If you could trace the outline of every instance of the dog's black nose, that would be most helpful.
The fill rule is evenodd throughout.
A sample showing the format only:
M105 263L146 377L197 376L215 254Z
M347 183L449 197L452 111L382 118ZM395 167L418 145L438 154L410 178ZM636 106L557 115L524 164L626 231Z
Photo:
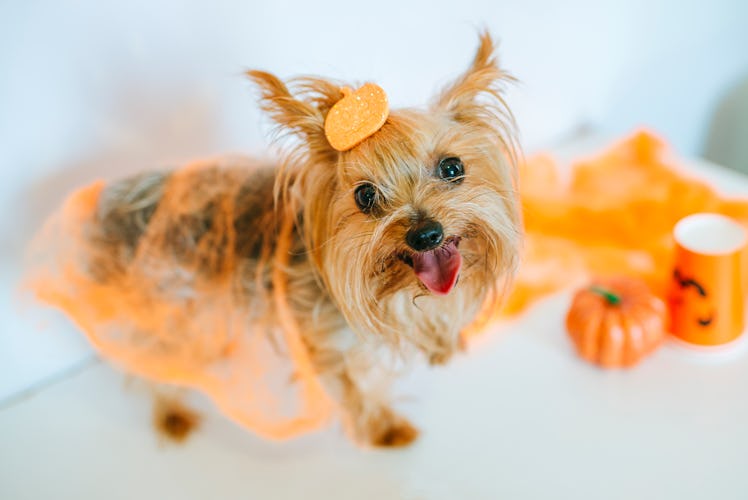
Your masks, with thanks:
M410 229L406 235L406 242L411 248L417 251L423 251L430 250L439 246L443 239L443 229L440 223L432 220L427 220Z

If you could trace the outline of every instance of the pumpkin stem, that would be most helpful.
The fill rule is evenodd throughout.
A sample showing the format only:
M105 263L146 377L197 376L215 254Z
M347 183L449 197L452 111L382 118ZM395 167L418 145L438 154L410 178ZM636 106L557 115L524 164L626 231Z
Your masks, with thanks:
M621 297L612 291L608 289L595 285L593 285L588 289L593 293L597 294L605 299L609 305L615 306L620 305L621 301Z

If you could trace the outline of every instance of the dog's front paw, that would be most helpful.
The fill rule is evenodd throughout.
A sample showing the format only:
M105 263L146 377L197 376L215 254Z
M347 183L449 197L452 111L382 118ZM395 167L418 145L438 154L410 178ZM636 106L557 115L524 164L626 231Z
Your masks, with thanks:
M431 351L426 352L428 360L431 365L443 365L447 363L460 348L459 338L452 342L443 339L434 346Z
M393 413L390 417L381 423L371 436L371 444L380 447L401 447L409 445L418 438L419 432L408 420Z
M453 337L436 337L428 347L423 349L424 354L431 365L444 365L453 357L456 352L464 352L466 349L466 342L461 332Z
M359 438L365 444L371 445L377 447L403 447L409 445L416 440L419 434L418 429L414 426L405 418L387 408L383 408L367 418L363 424L358 430Z
M455 351L452 349L443 349L445 350L436 351L429 354L429 363L432 365L443 365L447 363L453 356Z
M402 421L394 423L373 439L372 444L379 447L401 447L409 445L418 438L419 432L417 428L413 426L407 419Z

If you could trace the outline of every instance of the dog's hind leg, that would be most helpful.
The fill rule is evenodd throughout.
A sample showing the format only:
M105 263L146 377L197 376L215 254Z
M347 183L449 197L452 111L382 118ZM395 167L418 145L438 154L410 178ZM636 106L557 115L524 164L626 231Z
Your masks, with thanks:
M185 403L185 393L186 389L162 385L152 385L153 407L152 411L153 425L158 435L166 440L177 443L182 443L200 426L201 420L200 415Z

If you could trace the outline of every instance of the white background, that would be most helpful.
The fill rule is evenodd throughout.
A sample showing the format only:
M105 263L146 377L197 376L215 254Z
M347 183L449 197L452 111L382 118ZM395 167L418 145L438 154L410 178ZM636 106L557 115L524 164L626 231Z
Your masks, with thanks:
M401 453L366 453L351 447L337 429L288 445L264 444L207 409L207 426L188 446L166 451L156 444L148 424L148 399L122 390L121 376L105 365L93 365L91 350L73 326L57 315L39 329L37 313L24 315L14 300L21 248L43 218L75 185L224 152L266 153L268 124L261 119L243 69L260 67L284 76L308 73L382 84L395 106L420 104L467 65L475 50L477 28L486 27L500 39L503 65L522 81L507 97L517 116L527 152L561 144L585 127L610 137L644 125L663 133L684 156L700 155L719 99L748 75L748 3L742 0L609 2L532 0L424 2L373 0L366 7L352 1L334 2L20 1L0 0L0 369L0 496L7 498L94 498L245 497L281 489L288 497L355 498L475 498L748 498L748 408L745 397L748 380L745 349L728 360L695 358L669 346L632 372L600 372L574 358L561 326L569 295L559 295L515 324L501 326L473 354L438 372L428 372L411 413L425 434L417 446ZM748 192L746 181L709 166L698 172L737 194Z
M508 99L518 118L525 147L530 151L553 144L586 125L608 134L619 134L643 124L663 133L685 155L702 152L709 120L720 98L748 74L748 2L740 0L630 0L613 2L574 0L481 0L435 1L373 0L367 3L333 0L305 1L95 1L0 1L0 194L0 232L4 239L37 222L71 187L98 176L109 176L229 151L259 153L266 149L268 128L260 118L252 90L241 74L245 68L263 68L284 76L311 73L356 81L373 80L384 86L395 106L422 104L438 88L466 66L475 49L477 28L486 27L500 40L503 65L523 82L511 91ZM46 199L42 207L26 207L29 198Z

